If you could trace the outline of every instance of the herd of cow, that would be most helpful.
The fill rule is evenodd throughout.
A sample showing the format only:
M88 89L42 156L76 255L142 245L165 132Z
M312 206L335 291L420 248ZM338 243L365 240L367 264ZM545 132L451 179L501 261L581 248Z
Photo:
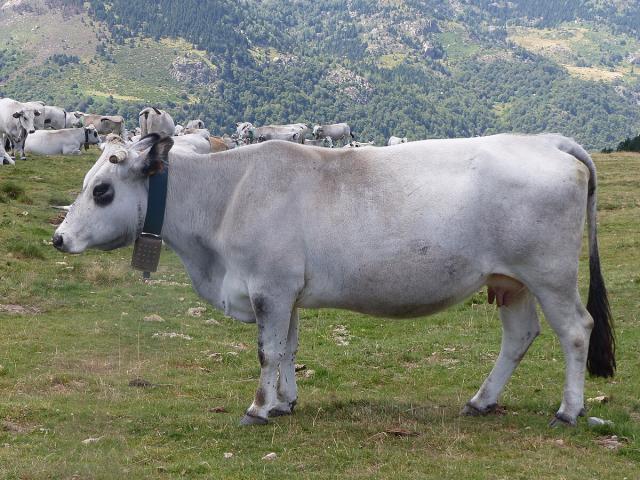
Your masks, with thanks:
M349 125L345 123L314 125L311 130L306 124L271 125L256 127L248 122L237 123L234 135L212 136L201 120L191 120L185 126L176 124L169 113L154 107L144 108L139 115L139 125L132 133L127 130L124 117L117 115L106 116L75 111L69 112L62 108L48 105L40 101L21 102L3 97L0 101L0 134L3 140L0 145L1 164L14 164L17 154L23 160L28 152L43 155L64 155L80 153L82 147L101 144L107 134L115 134L130 142L134 142L148 134L155 133L176 137L174 143L176 148L197 153L213 153L269 140L283 140L307 145L331 148L340 144L345 148L372 146L373 142L357 143ZM407 138L391 136L388 146L407 142Z

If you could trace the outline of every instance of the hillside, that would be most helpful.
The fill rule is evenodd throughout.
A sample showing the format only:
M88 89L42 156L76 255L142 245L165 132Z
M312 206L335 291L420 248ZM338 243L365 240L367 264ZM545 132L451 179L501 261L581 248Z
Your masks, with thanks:
M18 98L37 98L69 108L123 114L134 120L142 106L149 104L167 107L179 121L199 116L216 132L230 131L236 121L245 120L261 123L348 121L361 140L375 139L379 145L391 134L405 135L413 139L481 135L505 131L556 131L571 136L593 149L616 145L622 138L635 136L640 130L640 16L632 1L490 2L486 0L334 0L323 2L305 0L179 1L174 0L90 2L74 0L12 0L0 9L0 93Z

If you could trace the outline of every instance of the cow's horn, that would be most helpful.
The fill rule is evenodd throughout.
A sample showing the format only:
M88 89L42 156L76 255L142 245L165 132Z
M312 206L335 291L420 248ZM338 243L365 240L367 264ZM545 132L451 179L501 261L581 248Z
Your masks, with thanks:
M127 152L124 150L118 150L109 157L110 164L111 163L116 164L121 163L125 160L127 156Z

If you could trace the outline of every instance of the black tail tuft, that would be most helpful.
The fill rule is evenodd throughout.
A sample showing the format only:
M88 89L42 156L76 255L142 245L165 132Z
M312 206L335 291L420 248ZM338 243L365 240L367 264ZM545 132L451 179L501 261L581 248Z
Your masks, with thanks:
M590 253L590 281L587 305L587 309L593 319L594 324L590 339L587 363L587 369L592 376L612 377L616 371L615 350L615 342L613 321L603 277L601 271L597 245Z

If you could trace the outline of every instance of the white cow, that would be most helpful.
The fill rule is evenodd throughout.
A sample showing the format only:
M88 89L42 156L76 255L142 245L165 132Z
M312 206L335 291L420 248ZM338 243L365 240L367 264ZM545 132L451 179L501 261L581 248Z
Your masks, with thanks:
M211 146L208 135L205 137L202 133L198 132L198 133L185 134L177 137L173 137L174 143L174 149L179 149L180 151L201 154L207 154L211 152Z
M407 137L403 137L391 136L388 141L387 144L389 146L395 145L403 143L407 143L408 141Z
M355 138L349 125L345 123L337 123L339 124L319 125L315 125L313 128L313 135L315 139L318 139L326 137L330 137L335 142L340 141L347 142Z
M174 135L177 136L182 135L185 129L185 127L184 126L180 124L176 124L175 130L174 131Z
M139 121L142 137L150 133L157 133L163 135L174 135L175 131L175 124L170 114L165 111L152 107L147 107L140 112L139 117Z
M15 162L7 152L6 152L4 144L5 143L0 136L0 166L6 164L13 165L16 163Z
M21 158L25 159L24 142L28 134L35 132L35 119L41 115L38 107L34 107L8 98L2 98L0 101L0 133L12 142L14 151L19 150Z
M59 155L80 154L82 146L88 149L88 145L95 145L100 143L100 138L95 128L92 125L88 127L53 130L39 130L28 136L25 145L25 151L31 153L42 155Z
M314 146L318 146L328 148L333 148L334 145L332 140L331 137L325 137L321 139L305 139L304 142L305 145Z
M79 122L73 112L68 112L64 109L56 106L52 106L44 105L44 128L48 128L56 130L79 127Z
M45 103L41 101L31 101L29 102L24 102L24 105L28 106L29 108L33 109L34 113L37 112L34 118L34 126L36 130L40 130L45 128Z
M303 143L305 134L308 129L305 124L271 125L256 127L249 122L236 123L238 137L246 143L264 142L270 140L282 140L299 143Z
M480 138L413 142L391 148L317 149L276 141L208 155L170 152L173 140L153 135L128 148L119 143L109 145L85 177L82 191L51 241L62 252L79 253L89 248L109 250L131 244L140 232L147 206L148 176L170 164L163 239L181 258L198 293L229 316L258 325L258 356L261 367L259 386L242 424L265 424L268 417L291 413L297 399L294 359L298 344L298 308L342 308L385 317L416 317L435 313L462 301L487 284L490 301L497 301L503 328L503 342L494 369L462 412L473 416L495 410L501 391L539 331L536 307L538 303L559 339L565 356L566 372L563 400L552 424L575 424L584 410L585 370L605 378L615 371L613 331L597 246L596 172L592 159L576 142L558 135L525 136L502 135ZM585 310L578 291L578 268L585 218L588 222L590 269L589 301Z
M347 149L351 148L355 148L370 147L375 145L375 142L371 141L372 142L362 142L352 141L342 147L343 148Z
M195 120L190 120L187 124L185 128L190 129L205 129L205 126L203 121L199 119Z

